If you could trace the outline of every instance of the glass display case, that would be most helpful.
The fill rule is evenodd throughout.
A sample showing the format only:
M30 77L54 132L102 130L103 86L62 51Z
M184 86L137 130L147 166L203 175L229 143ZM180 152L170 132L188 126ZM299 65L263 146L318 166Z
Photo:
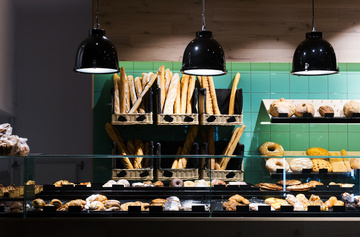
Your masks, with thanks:
M124 172L133 172L123 168L119 173L105 172L101 168L92 165L96 159L112 164L114 169L121 159L137 159L137 156L89 155L65 156L32 155L25 157L0 157L1 167L0 217L167 217L283 217L329 217L333 216L352 217L360 217L359 190L359 170L351 169L346 172L334 172L330 169L314 169L304 168L300 170L290 169L289 165L293 159L327 159L327 157L286 157L238 156L217 156L195 155L186 156L166 155L141 156L141 159L152 159L150 168L140 169L131 177L124 178ZM235 166L220 170L211 170L211 159L229 159ZM178 159L185 159L194 166L188 169L173 169L162 165L172 163ZM276 167L269 167L268 159L277 159ZM243 174L234 179L234 167ZM152 179L142 173L150 170L153 175ZM343 161L349 157L331 157ZM250 163L258 163L259 167L247 165ZM197 173L194 178L194 167ZM352 157L352 159L360 159L360 157ZM98 173L102 177L95 177Z

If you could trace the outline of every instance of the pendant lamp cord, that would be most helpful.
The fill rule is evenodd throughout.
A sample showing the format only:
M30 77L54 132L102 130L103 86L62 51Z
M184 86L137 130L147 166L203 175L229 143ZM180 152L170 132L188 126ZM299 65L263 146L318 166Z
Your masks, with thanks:
M98 7L99 3L98 5L98 0L96 0L96 23L94 27L96 29L100 29L100 25L98 21Z
M315 20L314 5L314 0L312 0L312 32L316 32L315 27Z
M202 17L202 31L206 31L205 15L205 0L203 0L203 4Z

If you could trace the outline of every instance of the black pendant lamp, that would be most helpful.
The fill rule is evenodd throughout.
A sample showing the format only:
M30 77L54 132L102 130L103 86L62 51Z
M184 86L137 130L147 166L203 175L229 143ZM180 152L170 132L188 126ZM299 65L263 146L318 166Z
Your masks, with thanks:
M221 46L212 36L212 32L206 30L205 17L205 0L203 0L202 25L202 30L197 32L196 31L196 36L187 46L184 52L183 57L181 72L182 73L190 75L209 76L214 76L223 75L227 73L226 69L225 56L224 52Z
M77 51L75 64L74 71L82 73L97 74L101 74L114 73L119 72L118 57L116 49L114 45L105 35L105 31L102 29L100 29L100 25L98 22L98 2L97 0L96 19L96 24L93 29L89 31L89 37L84 40L79 46Z
M293 58L293 69L291 74L296 75L303 76L311 76L328 75L340 72L337 65L336 56L333 48L329 42L322 38L322 32L316 32L315 28L314 7L314 0L312 2L313 17L312 20L312 32L306 33L306 38L296 49Z

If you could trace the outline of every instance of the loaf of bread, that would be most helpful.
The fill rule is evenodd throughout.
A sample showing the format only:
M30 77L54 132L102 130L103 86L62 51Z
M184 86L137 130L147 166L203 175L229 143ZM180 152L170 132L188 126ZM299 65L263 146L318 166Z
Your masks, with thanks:
M192 112L192 102L191 104L193 93L195 88L196 76L190 76L190 80L189 81L187 97L186 112L187 114L191 114Z
M136 93L137 97L139 97L141 93L143 88L142 85L142 81L140 77L135 77L135 80L134 78ZM143 103L141 103L138 110L139 110L139 113L145 113L144 107Z
M185 114L186 113L187 103L187 97L189 81L190 76L185 74L183 74L181 81L181 103L180 112L181 114Z
M114 113L116 114L120 114L120 94L119 90L120 78L118 75L119 74L115 74L117 73L113 74L114 88L114 105L113 103L114 109Z
M301 104L297 104L295 107L295 113L297 117L303 117L304 112L305 113L309 113L312 114L313 117L315 113L314 106L311 104L307 103L303 103Z
M325 114L334 114L334 111L332 107L328 106L320 106L319 109L319 114L323 117L325 117Z
M214 84L213 79L210 75L209 77L207 77L209 85L211 99L212 101L213 110L214 114L221 114L218 106L217 98Z
M165 101L163 114L173 114L174 106L175 99L177 95L177 90L179 83L180 79L179 74L175 73L173 76L169 85L168 93Z
M132 107L135 103L137 99L137 96L135 86L134 79L132 75L130 75L128 76L129 90L131 102Z
M353 114L356 113L360 113L360 103L356 101L352 100L348 102L344 105L343 110L344 113L346 117L353 117Z
M270 113L272 116L279 117L279 114L287 114L289 118L290 117L295 113L295 109L293 105L289 102L287 101L283 98L279 99L281 100L275 100L270 106Z

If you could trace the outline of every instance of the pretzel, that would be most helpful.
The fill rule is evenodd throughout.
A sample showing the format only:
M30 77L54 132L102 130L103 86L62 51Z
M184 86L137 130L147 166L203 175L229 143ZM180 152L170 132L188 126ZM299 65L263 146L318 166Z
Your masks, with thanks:
M235 98L237 86L239 82L240 77L240 73L237 73L234 80L231 92L229 104L229 115L233 115L234 114Z

